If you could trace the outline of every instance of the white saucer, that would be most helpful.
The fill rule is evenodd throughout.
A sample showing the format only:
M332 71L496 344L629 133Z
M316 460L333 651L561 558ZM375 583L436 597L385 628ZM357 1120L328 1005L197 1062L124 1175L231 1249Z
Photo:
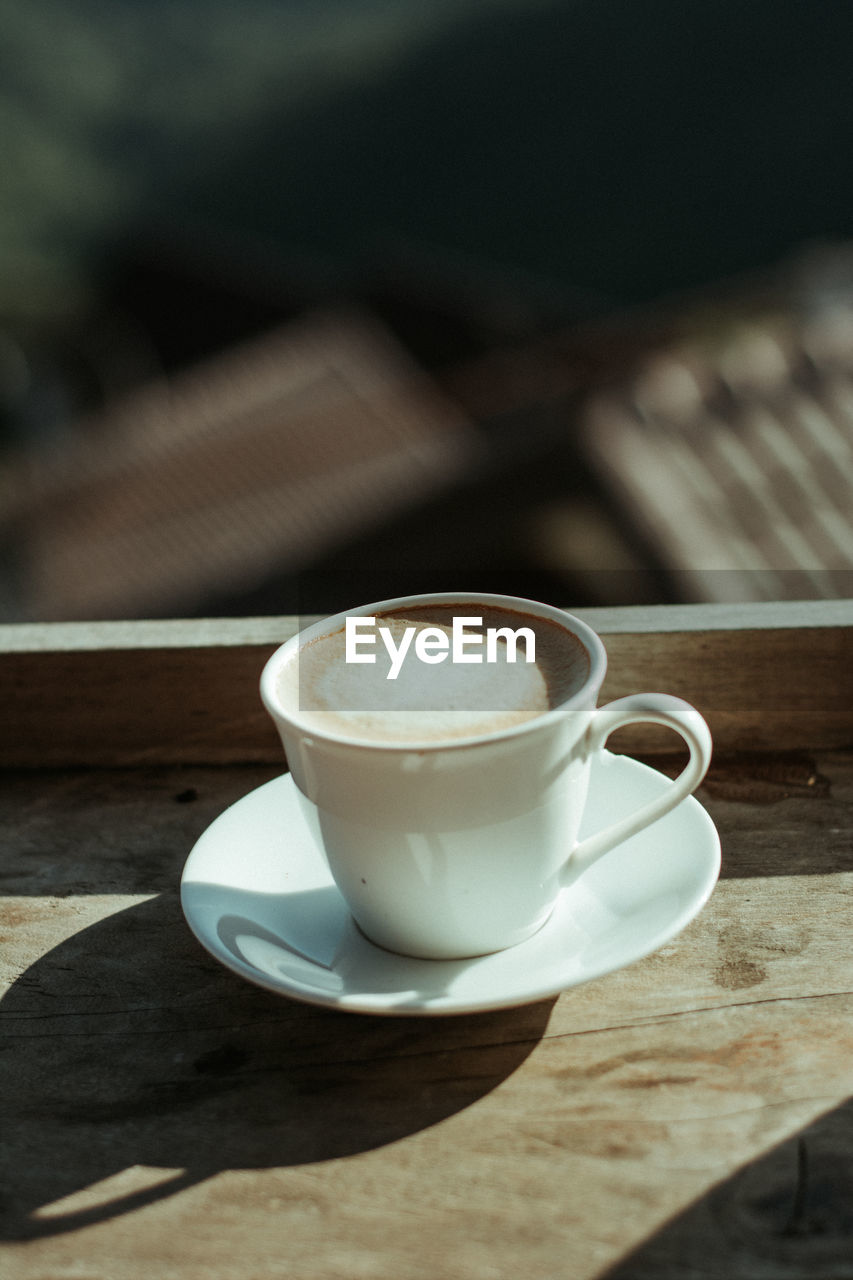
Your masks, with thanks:
M313 1004L371 1014L441 1015L510 1007L543 999L636 961L671 940L695 917L709 897L720 873L720 844L715 826L695 797L599 860L564 890L549 921L533 938L502 952L463 961L416 960L393 954L370 943L357 929L303 820L290 774L259 787L223 812L200 837L186 862L181 883L182 907L190 927L204 947L230 970L261 987ZM593 768L582 835L596 830L645 803L670 783L663 775L627 757L604 752Z

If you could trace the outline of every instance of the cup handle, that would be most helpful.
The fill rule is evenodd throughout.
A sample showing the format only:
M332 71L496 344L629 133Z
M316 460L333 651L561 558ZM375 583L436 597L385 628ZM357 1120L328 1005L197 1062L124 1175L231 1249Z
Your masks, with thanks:
M654 723L675 729L684 739L689 749L690 757L684 769L658 797L627 817L620 820L577 844L566 865L566 871L572 879L581 871L611 849L672 810L699 786L709 767L712 751L711 735L706 723L697 710L681 699L667 694L645 693L620 698L597 710L587 730L587 749L590 754L601 749L609 736L616 728L633 723Z

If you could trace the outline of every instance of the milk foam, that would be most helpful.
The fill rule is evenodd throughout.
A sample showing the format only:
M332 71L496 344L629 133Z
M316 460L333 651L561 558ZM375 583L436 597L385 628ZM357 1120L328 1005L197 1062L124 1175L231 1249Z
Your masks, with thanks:
M575 691L585 680L588 667L585 651L576 639L551 622L528 615L463 603L455 606L422 606L377 617L376 643L360 651L375 654L375 663L347 663L344 628L306 643L279 678L279 694L284 704L296 708L301 721L318 731L381 742L430 742L493 733L540 716ZM483 617L483 635L487 627L532 627L536 635L536 662L526 662L524 641L520 641L514 663L502 638L498 640L494 662L487 662L485 646L469 646L467 653L482 653L482 663L458 663L451 661L452 615ZM448 655L441 663L425 663L415 655L416 634L428 628L448 636ZM407 627L415 631L396 679L387 679L392 660L377 630L381 626L389 629L395 648L400 648ZM467 627L468 634L478 634L478 628Z

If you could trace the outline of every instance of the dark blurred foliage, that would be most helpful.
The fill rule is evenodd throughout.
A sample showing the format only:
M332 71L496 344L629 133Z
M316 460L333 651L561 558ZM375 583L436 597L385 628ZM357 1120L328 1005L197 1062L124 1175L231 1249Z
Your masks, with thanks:
M843 0L727 0L685 6L681 0L456 0L422 5L414 0L245 1L199 0L32 0L25 6L0 2L0 137L5 155L0 196L0 310L57 319L83 297L99 301L134 259L142 236L146 269L161 235L199 253L207 246L210 283L229 273L267 301L246 322L260 323L283 303L299 304L304 288L345 287L443 277L447 290L504 294L506 329L644 301L773 262L804 241L853 231L852 7ZM168 253L151 270L148 302L131 293L148 326L172 264ZM205 327L192 296L183 329ZM164 331L176 327L172 298L162 306Z

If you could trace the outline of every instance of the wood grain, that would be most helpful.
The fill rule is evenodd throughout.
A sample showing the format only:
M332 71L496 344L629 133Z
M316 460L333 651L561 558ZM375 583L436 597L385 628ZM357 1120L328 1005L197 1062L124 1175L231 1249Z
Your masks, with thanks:
M725 873L708 906L680 937L643 961L549 1001L506 1012L432 1020L359 1017L310 1008L251 987L217 965L194 941L180 914L176 886L188 849L215 815L281 767L146 763L132 768L9 771L0 787L4 847L0 931L3 982L0 1108L0 1273L14 1280L86 1276L86 1280L231 1280L235 1276L452 1280L734 1277L840 1280L849 1275L853 1157L853 1003L849 927L853 885L853 754L821 750L812 766L825 785L734 796L715 787L716 762L701 795L721 834Z

